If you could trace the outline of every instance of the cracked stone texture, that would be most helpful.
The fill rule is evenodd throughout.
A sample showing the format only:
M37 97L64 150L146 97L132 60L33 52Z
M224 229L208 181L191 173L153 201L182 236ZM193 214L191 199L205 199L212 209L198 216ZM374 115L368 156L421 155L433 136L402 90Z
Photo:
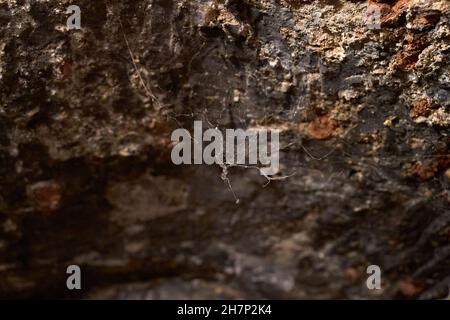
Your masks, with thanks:
M443 298L448 295L450 280L450 176L449 137L450 115L450 53L449 2L445 0L368 1L381 10L381 29L369 30L365 23L367 1L235 0L137 0L133 1L103 0L0 0L0 298L119 298L152 299L179 298ZM172 130L181 127L191 129L195 119L217 128L276 128L282 130L281 175L290 177L269 182L254 169L228 168L231 191L218 166L174 166L170 159ZM66 289L66 266L77 263L82 269L82 291L73 292ZM378 264L382 270L382 290L370 291L365 287L367 265ZM66 30L66 8L73 3L81 7L82 30Z

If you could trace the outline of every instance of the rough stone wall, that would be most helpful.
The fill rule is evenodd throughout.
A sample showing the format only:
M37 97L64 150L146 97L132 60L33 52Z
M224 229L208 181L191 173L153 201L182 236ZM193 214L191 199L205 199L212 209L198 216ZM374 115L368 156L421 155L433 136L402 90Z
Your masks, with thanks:
M368 1L381 9L381 29L369 30L365 24L367 1L236 0L137 0L133 1L103 0L0 0L0 297L133 298L440 298L448 295L450 280L450 167L449 144L450 106L449 98L450 6L447 0ZM281 172L278 180L268 181L255 169L231 167L226 176L219 166L174 166L170 160L172 130L192 127L194 119L218 128L274 128L282 130ZM66 266L78 263L83 271L83 290L74 293L65 290ZM378 264L383 272L383 290L369 291L365 286L367 265ZM66 30L67 6L76 4L82 9L82 30Z

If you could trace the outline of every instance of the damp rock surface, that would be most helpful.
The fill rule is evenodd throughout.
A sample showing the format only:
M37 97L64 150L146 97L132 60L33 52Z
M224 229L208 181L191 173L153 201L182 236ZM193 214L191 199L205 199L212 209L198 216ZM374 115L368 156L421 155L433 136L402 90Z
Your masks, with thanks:
M236 0L65 1L0 0L0 277L0 297L147 299L186 298L311 298L368 299L441 298L448 296L450 280L450 145L450 27L450 6L447 0L350 1ZM174 165L171 160L171 132L179 127L191 130L196 119L213 128L271 128L281 130L280 178L269 181L253 168L229 167L225 175L221 166ZM66 290L66 268L73 263L82 267L83 289L75 292ZM379 265L382 271L382 289L371 291L365 286L368 265ZM66 30L66 8L74 3L81 8L81 30ZM366 24L367 5L381 9L380 29L370 29Z

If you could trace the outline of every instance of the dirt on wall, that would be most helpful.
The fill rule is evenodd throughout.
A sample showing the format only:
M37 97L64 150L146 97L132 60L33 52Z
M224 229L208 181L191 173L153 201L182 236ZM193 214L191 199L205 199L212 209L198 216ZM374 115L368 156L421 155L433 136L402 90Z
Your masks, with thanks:
M450 275L450 130L450 53L449 2L445 0L351 1L247 0L138 0L132 1L104 0L0 0L0 298L305 298L380 299L443 298L449 295ZM253 168L229 167L198 165L173 165L171 133L178 128L192 129L195 119L212 128L269 128L281 130L280 174L270 181ZM67 291L66 266L76 264L83 269L83 291ZM383 290L368 290L365 284L368 265L381 266ZM74 3L81 8L81 30L68 30L66 8ZM369 29L366 24L367 4L381 9L381 29Z

